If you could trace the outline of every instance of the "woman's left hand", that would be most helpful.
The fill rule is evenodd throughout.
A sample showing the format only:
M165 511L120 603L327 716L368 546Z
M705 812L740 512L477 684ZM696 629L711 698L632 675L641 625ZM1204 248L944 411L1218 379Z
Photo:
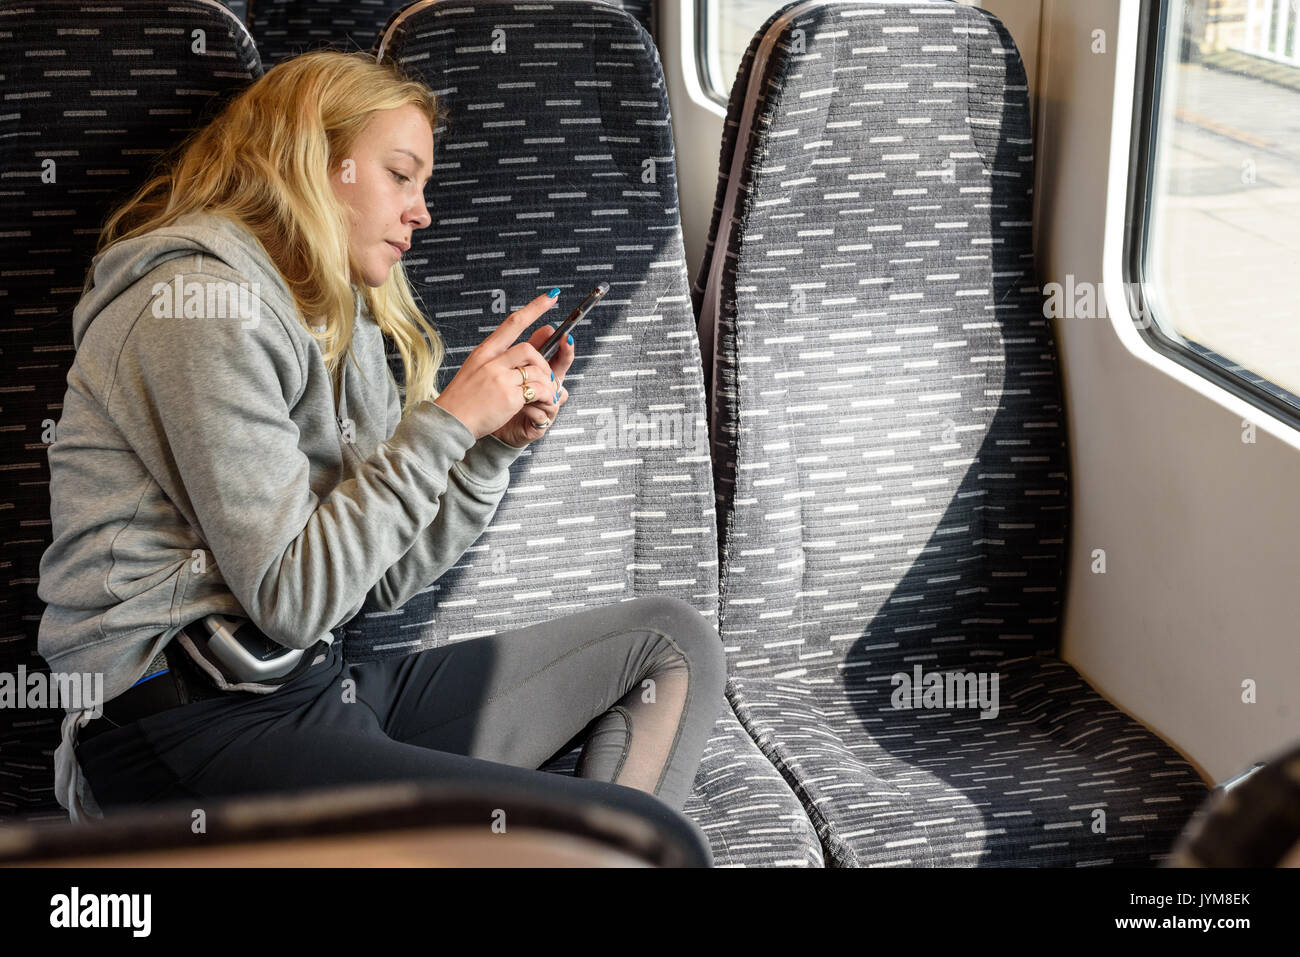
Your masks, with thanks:
M492 434L505 443L517 447L523 447L546 433L553 424L561 406L567 402L568 392L562 385L564 377L572 363L575 353L575 347L569 344L567 335L549 361L555 380L539 383L530 379L528 383L540 396L533 402L526 404L512 419ZM539 350L554 332L556 327L549 324L536 329L527 341Z

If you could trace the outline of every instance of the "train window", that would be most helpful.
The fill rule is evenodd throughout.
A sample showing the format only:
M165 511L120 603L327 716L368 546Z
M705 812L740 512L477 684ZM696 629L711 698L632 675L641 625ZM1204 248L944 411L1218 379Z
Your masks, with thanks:
M786 5L787 0L696 0L697 54L703 88L711 98L725 105L742 59L751 39L772 13Z
M1240 394L1294 422L1300 410L1300 325L1295 320L1297 294L1294 279L1300 268L1300 2L1296 0L1242 0L1207 4L1201 0L1149 0L1144 4L1145 56L1135 136L1135 185L1129 208L1135 225L1129 248L1130 279L1139 284L1138 323L1155 345Z

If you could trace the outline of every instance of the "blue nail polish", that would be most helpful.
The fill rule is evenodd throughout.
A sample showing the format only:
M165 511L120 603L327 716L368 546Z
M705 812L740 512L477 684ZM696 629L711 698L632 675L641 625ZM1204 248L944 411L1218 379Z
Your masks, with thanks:
M560 398L560 394L557 390L554 401L558 403Z
M570 333L567 337L567 340L569 345L573 345L574 343L573 337Z
M550 298L555 299L560 295L560 290L557 286L557 288L552 288L547 294Z
M552 370L551 375L551 379L554 380L554 374Z

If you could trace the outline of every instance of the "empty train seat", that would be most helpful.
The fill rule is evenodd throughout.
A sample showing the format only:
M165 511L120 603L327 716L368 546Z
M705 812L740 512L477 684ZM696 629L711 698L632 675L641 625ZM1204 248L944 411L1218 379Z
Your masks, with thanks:
M709 250L693 290L711 373L711 419L721 549L719 625L729 654L729 696L744 725L800 794L834 866L942 866L1148 865L1165 860L1181 828L1208 791L1193 767L1160 738L1107 701L1058 655L1069 518L1067 437L1052 328L1044 317L1031 240L1033 165L1026 77L1012 38L992 14L963 4L855 1L791 3L773 15L750 45L731 94Z
M329 47L346 51L371 49L388 21L405 8L428 0L346 0L253 0L247 15L249 27L259 46L264 62L269 66L308 50ZM652 31L652 0L607 0L631 13L648 31Z
M512 481L491 523L458 564L395 612L365 607L345 628L345 656L355 661L497 632L638 596L680 597L712 621L717 608L717 555L712 478L704 426L705 396L681 232L669 111L658 53L643 29L624 11L597 1L528 6L472 0L447 0L410 8L391 22L377 51L422 79L441 96L448 120L435 136L435 162L430 187L432 226L416 232L404 266L447 348L445 384L468 353L515 308L555 285L564 290L555 324L600 281L612 289L575 331L576 359L565 381L572 395L548 436L527 448L512 465ZM822 863L821 847L797 799L719 698L719 719L685 810L708 833L718 865ZM547 771L571 773L573 752L548 764ZM542 550L551 560L547 566L526 559Z
M258 54L243 24L226 9L207 0L117 0L112 6L69 0L43 0L40 4L0 0L0 61L4 109L0 111L0 192L0 312L3 316L5 407L10 428L3 520L7 568L0 647L0 671L49 671L37 653L36 636L45 605L36 594L41 556L51 542L48 450L61 411L74 355L71 314L80 297L104 218L139 187L161 155L212 115L223 100L263 73ZM0 732L0 814L67 819L53 797L53 751L58 746L61 710L4 711L8 724Z

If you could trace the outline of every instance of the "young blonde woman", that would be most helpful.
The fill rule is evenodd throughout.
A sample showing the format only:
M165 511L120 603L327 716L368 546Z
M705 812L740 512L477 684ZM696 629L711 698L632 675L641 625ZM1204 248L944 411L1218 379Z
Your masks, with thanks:
M554 794L580 794L678 815L721 705L725 669L719 633L684 601L646 597L396 659L345 665L332 633L371 600L394 609L454 565L491 520L522 448L542 439L570 396L562 383L576 353L571 336L549 362L538 352L552 324L515 341L556 304L557 288L531 299L484 339L441 392L434 385L443 343L416 306L400 261L415 232L431 224L423 192L432 168L438 105L429 89L365 55L319 52L281 63L241 93L106 223L74 321L75 359L55 443L50 447L53 542L41 560L39 649L54 671L104 674L104 710L69 709L56 762L56 790L75 820L134 804L374 781L415 779L522 785ZM306 650L290 679L270 689L210 674L175 641L214 615L248 621L276 647ZM576 778L535 770L564 748L586 739ZM405 367L404 405L384 359L384 336L396 343Z

